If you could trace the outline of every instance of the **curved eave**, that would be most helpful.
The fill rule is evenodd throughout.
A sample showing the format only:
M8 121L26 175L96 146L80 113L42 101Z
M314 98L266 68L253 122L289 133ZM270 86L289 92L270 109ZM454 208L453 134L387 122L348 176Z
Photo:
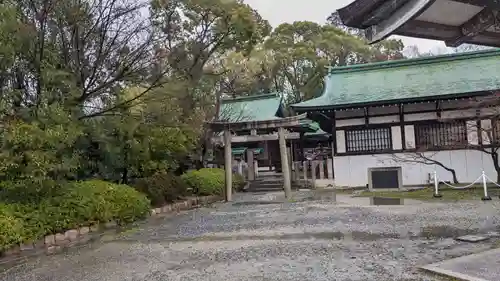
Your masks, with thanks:
M417 20L413 20L403 25L400 29L399 29L394 32L395 35L405 36L409 37L442 41L446 43L450 40L452 40L461 36L460 30L456 27L452 26L434 23ZM463 43L479 45L491 47L500 47L500 34L496 32L486 31L471 38L467 38Z
M397 99L376 101L359 103L350 103L330 105L316 106L306 106L294 108L297 113L327 111L358 108L370 106L385 106L399 104L418 103L423 102L443 100L448 100L477 97L490 95L492 93L487 91L485 92L477 92L461 93L445 95L427 96L415 98Z
M369 13L383 3L386 0L357 0L342 8L337 10L340 18L343 24L347 26L356 28L360 28L362 29L367 27L363 25L365 15Z
M241 130L264 129L274 129L282 127L292 127L299 126L301 120L306 119L307 114L302 114L296 116L257 121L226 122L217 121L213 122L205 122L209 127L216 131L219 131L227 129L234 130Z
M376 43L392 35L397 35L410 37L443 41L450 47L456 47L464 43L494 47L500 47L500 32L494 29L491 18L496 16L495 12L500 10L500 1L484 0L357 0L338 11L341 20L346 26L365 30L365 35L371 44ZM465 35L462 30L470 30ZM446 14L453 12L453 16ZM448 4L450 9L445 9Z
M367 38L370 42L370 44L376 43L388 37L393 34L396 30L400 29L403 25L417 17L431 5L437 0L410 0L404 5L393 13L391 16L377 24L371 26L366 30L365 34Z

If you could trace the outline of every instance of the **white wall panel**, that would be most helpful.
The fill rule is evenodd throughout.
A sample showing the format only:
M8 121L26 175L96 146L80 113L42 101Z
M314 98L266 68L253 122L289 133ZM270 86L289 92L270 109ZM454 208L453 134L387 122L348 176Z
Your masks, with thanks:
M400 150L403 148L402 144L401 127L399 126L393 126L392 128L391 126L392 141L393 149L396 150Z
M345 131L339 130L341 131L336 131L336 139L337 149L337 153L345 153L346 151L345 135Z
M437 165L428 165L411 160L416 158L414 154L397 153L393 155L388 154L374 155L350 156L339 156L335 157L334 165L335 171L335 182L337 186L348 186L353 187L366 186L368 179L368 169L376 167L401 167L403 176L403 185L428 185L429 174L432 175L435 170L441 180L452 181L452 177L451 173ZM488 155L476 150L454 150L450 151L430 152L423 153L425 156L434 159L455 170L459 181L463 183L468 183L472 182L478 178L484 170L487 175L494 180L496 176L490 157Z

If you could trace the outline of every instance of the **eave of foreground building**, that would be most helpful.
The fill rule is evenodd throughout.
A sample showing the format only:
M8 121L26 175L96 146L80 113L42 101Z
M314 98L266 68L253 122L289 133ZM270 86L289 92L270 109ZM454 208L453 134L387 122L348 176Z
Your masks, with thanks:
M338 10L341 19L346 26L365 30L367 39L373 44L392 35L397 35L444 41L447 46L455 47L465 43L496 47L500 47L500 1L496 0L357 0L345 7Z

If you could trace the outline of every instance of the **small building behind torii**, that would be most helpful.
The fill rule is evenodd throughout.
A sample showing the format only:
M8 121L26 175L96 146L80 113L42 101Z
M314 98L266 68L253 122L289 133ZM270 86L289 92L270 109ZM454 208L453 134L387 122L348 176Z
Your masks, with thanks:
M230 202L232 189L231 185L232 169L235 159L245 159L247 164L247 178L250 182L256 179L258 167L267 167L281 173L284 181L284 188L287 198L291 196L292 162L304 162L307 151L319 147L329 148L330 135L321 130L318 124L306 118L306 114L292 117L285 117L285 112L280 93L249 96L222 100L218 121L207 123L216 134L212 139L213 143L218 144L224 147L223 152L216 149L214 153L215 157L215 163L222 165L220 159L224 159L224 165L226 172L226 199ZM331 151L326 153L331 156Z

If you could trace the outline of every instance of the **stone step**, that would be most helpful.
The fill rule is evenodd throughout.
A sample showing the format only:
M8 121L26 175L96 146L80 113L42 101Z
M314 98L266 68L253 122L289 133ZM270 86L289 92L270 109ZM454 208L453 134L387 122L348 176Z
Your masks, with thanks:
M251 182L248 187L245 191L248 192L268 192L279 191L283 191L283 181L279 182L281 183L267 183ZM292 190L297 190L300 188L304 188L300 185L298 185L292 184Z

